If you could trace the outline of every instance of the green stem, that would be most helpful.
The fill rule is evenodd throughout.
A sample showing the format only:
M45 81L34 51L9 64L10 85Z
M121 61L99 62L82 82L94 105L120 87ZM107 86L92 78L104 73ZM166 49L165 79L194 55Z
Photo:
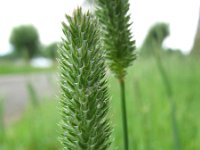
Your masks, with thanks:
M127 119L126 106L125 91L125 84L124 79L119 79L120 86L121 92L121 102L122 116L123 130L124 134L123 132L124 136L124 150L128 150L129 149L128 144L128 132Z
M159 70L164 83L164 85L165 85L168 98L168 100L170 104L171 112L170 111L171 119L171 123L173 132L174 144L174 148L175 150L179 150L181 149L180 146L180 140L178 128L176 116L176 104L174 100L173 99L173 93L171 84L166 72L163 65L162 64L162 60L161 62L160 57L157 57L156 59L158 68Z
M4 137L5 139L4 135L5 137L5 129L3 120L4 110L4 102L1 98L0 96L0 139L3 139L1 142L0 140L0 145L2 141L3 144Z

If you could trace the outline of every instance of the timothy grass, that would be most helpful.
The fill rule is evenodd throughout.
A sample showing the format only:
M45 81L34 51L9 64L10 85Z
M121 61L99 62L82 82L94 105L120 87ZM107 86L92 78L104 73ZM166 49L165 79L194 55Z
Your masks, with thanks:
M130 145L130 150L168 150L173 148L173 141L170 120L170 106L167 100L167 95L161 78L154 59L143 59L141 58L129 69L126 81L127 99L128 122ZM174 92L174 99L177 104L177 118L180 134L181 145L183 150L200 150L200 121L199 117L200 111L199 107L200 103L199 99L200 97L200 68L199 70L200 61L195 61L188 58L183 58L172 57L168 58L163 58L164 65L168 72L169 77L171 81ZM6 128L6 142L0 145L0 149L13 150L33 150L59 149L60 146L58 140L59 131L57 124L60 120L57 108L57 101L53 100L54 101L46 101L45 103L41 103L40 107L36 109L30 108L19 121ZM111 103L112 119L114 126L114 131L113 136L115 140L110 150L116 149L123 150L123 140L121 118L120 90L114 77L110 76L109 78L110 90L112 97Z

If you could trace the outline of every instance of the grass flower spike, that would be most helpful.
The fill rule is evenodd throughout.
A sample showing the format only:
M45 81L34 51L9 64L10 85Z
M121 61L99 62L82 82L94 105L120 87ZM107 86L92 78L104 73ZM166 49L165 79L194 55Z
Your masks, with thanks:
M126 111L125 88L125 84L124 80L126 73L126 68L132 64L133 60L135 60L136 56L134 52L135 48L135 42L132 38L130 30L131 23L130 22L130 15L128 15L129 5L129 4L128 0L97 0L97 9L96 13L100 21L102 29L103 36L104 46L106 50L106 55L110 69L115 75L117 78L120 84L121 90L122 112L123 125L124 139L124 150L128 150L128 129Z
M130 30L131 23L130 22L130 15L128 15L129 5L128 0L98 0L98 4L97 15L98 16L102 26L104 45L107 51L106 51L108 62L110 69L114 72L116 76L120 79L124 78L126 72L125 70L136 58L136 57L135 53L133 53L135 49L135 42L132 38Z
M111 139L110 141L111 129L108 116L109 104L109 100L107 86L107 82L105 78L104 52L101 48L98 27L98 23L95 18L88 12L84 15L80 7L74 12L72 17L65 15L69 24L63 23L63 32L65 36L59 48L59 55L61 91L61 105L62 121L61 125L62 129L62 139L63 149L76 150L105 150L110 147Z

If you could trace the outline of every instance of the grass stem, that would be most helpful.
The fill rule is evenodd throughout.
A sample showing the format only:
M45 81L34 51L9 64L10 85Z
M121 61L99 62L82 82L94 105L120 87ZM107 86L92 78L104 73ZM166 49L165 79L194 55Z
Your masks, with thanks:
M123 128L124 140L124 150L129 150L129 147L128 140L129 142L128 137L128 131L127 118L126 105L125 90L125 84L124 79L119 79L120 86L121 92L121 101L122 117Z

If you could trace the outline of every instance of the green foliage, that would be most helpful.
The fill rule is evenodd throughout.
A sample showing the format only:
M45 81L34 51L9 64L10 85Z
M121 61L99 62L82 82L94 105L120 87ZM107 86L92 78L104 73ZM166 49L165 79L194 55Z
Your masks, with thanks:
M129 66L130 66L132 62L136 57L137 56L133 53L135 49L135 42L132 38L130 30L131 23L130 22L130 15L128 14L129 6L128 0L98 0L97 4L98 4L97 12L96 12L102 27L102 29L104 44L106 51L106 55L108 60L108 64L111 70L113 71L117 78L122 78L124 77L126 73L125 69Z
M54 60L56 59L57 55L57 47L58 43L56 42L50 44L44 48L44 52L45 54L44 53L45 56Z
M29 60L31 58L38 52L39 48L39 44L40 44L39 40L39 36L36 28L31 25L20 25L22 26L15 27L11 33L10 42L13 46L15 51L17 51L22 55L24 55L24 57L28 57Z
M169 103L170 107L170 121L172 129L173 138L174 142L174 149L176 150L180 150L180 135L179 135L177 119L176 112L177 111L176 107L176 103L175 103L173 91L172 84L169 77L168 76L167 70L165 68L162 60L163 58L160 52L161 50L163 41L168 34L167 29L168 29L166 24L157 24L150 30L149 35L145 41L146 42L146 46L148 45L149 50L151 50L155 57L156 63L157 66L165 88L168 99L167 99ZM166 32L161 32L161 31L165 31ZM145 44L144 45L145 47Z
M56 106L58 106L57 101L56 99L45 99L47 100L43 100L41 107L28 107L28 108L20 118L15 122L10 123L5 127L6 136L2 144L0 144L0 149L3 150L56 150L61 148L60 144L57 139L58 135L59 135L56 122L58 122L60 118L58 111Z
M101 48L101 43L99 38L98 23L94 17L88 12L85 14L83 14L81 8L79 8L74 12L73 17L66 15L67 20L69 25L63 23L63 32L65 36L58 52L59 53L59 57L61 84L61 105L62 121L61 125L62 129L62 137L61 142L63 145L63 149L68 149L73 150L77 149L82 150L105 150L109 147L111 142L110 137L111 133L111 129L108 117L109 103L107 84L105 77L104 52Z
M155 60L156 58L156 63L160 74L163 81L163 85L165 86L167 97L168 95L168 99L167 99L169 103L171 111L170 109L170 112L171 122L173 134L174 142L174 149L176 150L180 150L181 148L180 142L180 138L178 126L177 119L177 114L176 116L177 108L176 103L174 99L174 94L172 86L172 84L169 77L168 76L167 70L165 68L162 61L161 57L158 55L156 55ZM156 52L156 48L155 46L155 50Z
M163 23L158 23L156 24L150 28L150 29L147 35L141 48L141 51L142 55L150 56L155 55L155 46L157 50L161 50L163 49L162 46L163 42L169 34L169 28L167 24ZM157 51L156 53L158 53Z

